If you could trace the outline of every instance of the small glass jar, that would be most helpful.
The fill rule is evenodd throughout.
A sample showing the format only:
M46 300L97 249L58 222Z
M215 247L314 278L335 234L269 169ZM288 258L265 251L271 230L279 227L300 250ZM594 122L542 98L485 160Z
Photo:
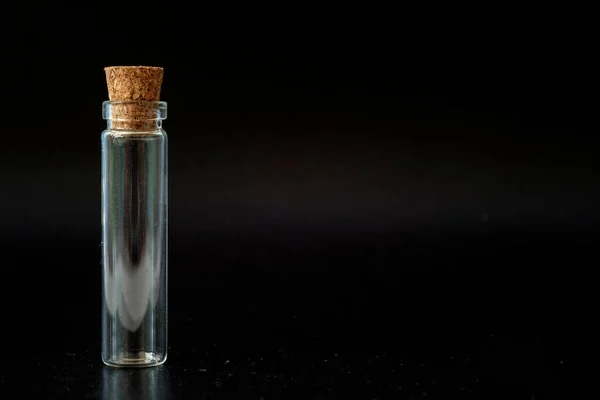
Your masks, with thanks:
M102 343L102 359L106 365L120 367L139 367L160 365L166 361L167 355L167 215L168 211L167 150L167 134L162 128L162 122L167 116L167 103L160 101L105 101L103 105L103 117L107 122L107 129L101 134L102 154Z

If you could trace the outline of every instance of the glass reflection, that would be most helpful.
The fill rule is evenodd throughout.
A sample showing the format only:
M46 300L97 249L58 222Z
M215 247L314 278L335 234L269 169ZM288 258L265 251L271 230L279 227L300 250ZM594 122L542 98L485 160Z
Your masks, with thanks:
M167 399L169 394L169 387L168 372L164 365L159 367L137 369L122 369L106 367L102 369L101 390L102 399L121 400L158 400Z

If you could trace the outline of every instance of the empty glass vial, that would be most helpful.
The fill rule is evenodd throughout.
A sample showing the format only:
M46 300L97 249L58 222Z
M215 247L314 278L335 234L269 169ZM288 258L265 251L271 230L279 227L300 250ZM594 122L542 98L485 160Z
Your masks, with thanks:
M162 122L167 116L167 103L159 101L105 101L103 105L103 116L107 123L107 128L101 135L102 151L102 273L103 277L102 298L102 358L105 365L121 367L138 367L159 365L165 362L167 355L167 193L167 134L162 128Z

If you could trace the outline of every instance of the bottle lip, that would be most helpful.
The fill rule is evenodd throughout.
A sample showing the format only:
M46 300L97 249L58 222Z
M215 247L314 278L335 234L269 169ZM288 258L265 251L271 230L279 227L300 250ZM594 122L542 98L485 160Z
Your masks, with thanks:
M163 101L147 101L125 100L120 100L116 101L104 101L102 104L102 109L103 119L108 120L145 120L154 119L163 120L167 118L167 102Z
M147 105L153 105L157 106L162 105L166 106L168 102L159 100L158 101L136 100L107 100L102 103L105 104L126 104Z

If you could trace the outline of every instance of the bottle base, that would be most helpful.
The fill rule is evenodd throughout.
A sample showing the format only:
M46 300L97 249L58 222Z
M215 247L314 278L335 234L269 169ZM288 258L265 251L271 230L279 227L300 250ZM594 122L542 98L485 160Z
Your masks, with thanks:
M126 353L107 359L103 358L104 364L110 367L125 368L140 368L158 366L163 364L166 360L166 355L141 351L136 353Z

